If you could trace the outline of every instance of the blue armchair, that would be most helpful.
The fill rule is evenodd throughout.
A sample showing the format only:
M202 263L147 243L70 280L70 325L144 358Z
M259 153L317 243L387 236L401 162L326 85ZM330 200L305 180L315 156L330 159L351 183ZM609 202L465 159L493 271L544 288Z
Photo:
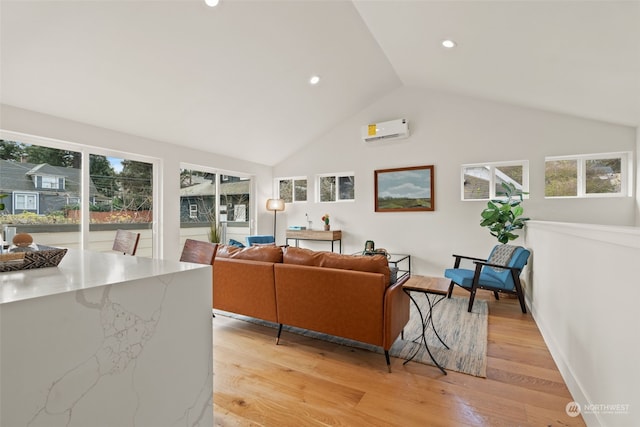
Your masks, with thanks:
M523 291L519 277L530 256L530 251L518 246L502 244L494 247L488 260L458 255L453 255L455 259L454 268L445 270L445 277L451 279L448 294L450 299L455 284L471 292L468 310L471 313L477 288L493 291L495 298L499 299L498 292L517 295L523 313L526 313L526 308ZM476 269L467 269L459 268L462 259L472 260Z
M275 244L275 240L274 236L270 235L252 235L246 237L246 242L248 247L258 244Z

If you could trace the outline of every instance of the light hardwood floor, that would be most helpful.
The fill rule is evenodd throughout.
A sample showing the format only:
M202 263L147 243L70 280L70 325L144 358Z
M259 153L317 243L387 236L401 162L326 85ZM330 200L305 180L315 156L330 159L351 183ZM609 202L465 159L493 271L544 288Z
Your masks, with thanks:
M412 362L404 366L401 359L392 358L393 373L388 373L383 355L330 343L284 332L279 345L275 346L275 330L238 320L217 316L213 320L214 360L214 425L219 426L546 426L584 426L582 417L570 418L564 408L572 399L530 314L522 314L516 299L503 298L496 302L488 291L478 291L478 297L489 301L487 378L479 378L451 371L445 376L435 367ZM457 289L455 295L467 297L467 292Z

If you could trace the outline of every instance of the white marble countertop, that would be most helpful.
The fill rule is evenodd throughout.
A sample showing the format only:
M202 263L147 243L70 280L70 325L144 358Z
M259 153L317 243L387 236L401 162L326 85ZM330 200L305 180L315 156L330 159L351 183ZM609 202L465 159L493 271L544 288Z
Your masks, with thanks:
M57 267L53 267L0 273L0 305L18 301L42 297L123 282L174 273L199 268L206 268L211 266L204 265L123 255L114 253L105 253L70 249Z

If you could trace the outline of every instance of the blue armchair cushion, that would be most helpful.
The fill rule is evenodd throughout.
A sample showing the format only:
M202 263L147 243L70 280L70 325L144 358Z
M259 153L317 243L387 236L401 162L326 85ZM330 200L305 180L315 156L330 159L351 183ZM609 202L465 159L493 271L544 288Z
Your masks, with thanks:
M445 269L445 277L450 279L459 285L466 288L471 288L475 272L473 270L457 268L459 269ZM492 276L484 272L481 272L479 282L480 286L485 286L508 290L513 289L513 286L507 288L507 284ZM510 273L507 269L507 273L510 274Z

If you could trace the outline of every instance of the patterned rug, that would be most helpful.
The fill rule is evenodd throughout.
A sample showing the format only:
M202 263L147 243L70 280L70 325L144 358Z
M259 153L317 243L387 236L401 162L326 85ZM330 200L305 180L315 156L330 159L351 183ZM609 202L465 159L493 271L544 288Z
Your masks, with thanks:
M476 300L471 313L467 312L469 298L453 297L449 299L445 298L436 304L433 310L433 319L435 328L442 339L450 348L446 349L438 339L431 328L427 329L426 338L430 351L439 364L446 369L480 377L486 377L488 317L488 306L486 301ZM412 302L410 320L403 333L406 340L397 339L390 350L391 355L404 359L408 358L415 350L416 344L409 340L420 336L421 331L420 318ZM413 361L428 364L433 364L424 346L420 341L420 349ZM419 303L423 315L428 312L428 305L424 294L412 292L412 296Z
M487 303L481 300L475 300L472 314L467 312L468 298L453 297L439 301L432 312L436 330L442 339L451 349L446 349L438 339L431 328L427 329L426 338L431 352L436 360L446 369L480 377L486 377L488 308ZM410 319L404 330L404 340L399 337L390 350L390 355L405 360L418 348L418 353L409 363L415 362L434 365L421 340L421 323L415 305L411 303ZM360 348L383 354L382 348L359 342L285 325L282 330L352 347ZM249 317L216 310L216 315L222 315L270 327L277 328L277 324ZM428 312L428 304L423 294L411 293L421 307L424 316Z

